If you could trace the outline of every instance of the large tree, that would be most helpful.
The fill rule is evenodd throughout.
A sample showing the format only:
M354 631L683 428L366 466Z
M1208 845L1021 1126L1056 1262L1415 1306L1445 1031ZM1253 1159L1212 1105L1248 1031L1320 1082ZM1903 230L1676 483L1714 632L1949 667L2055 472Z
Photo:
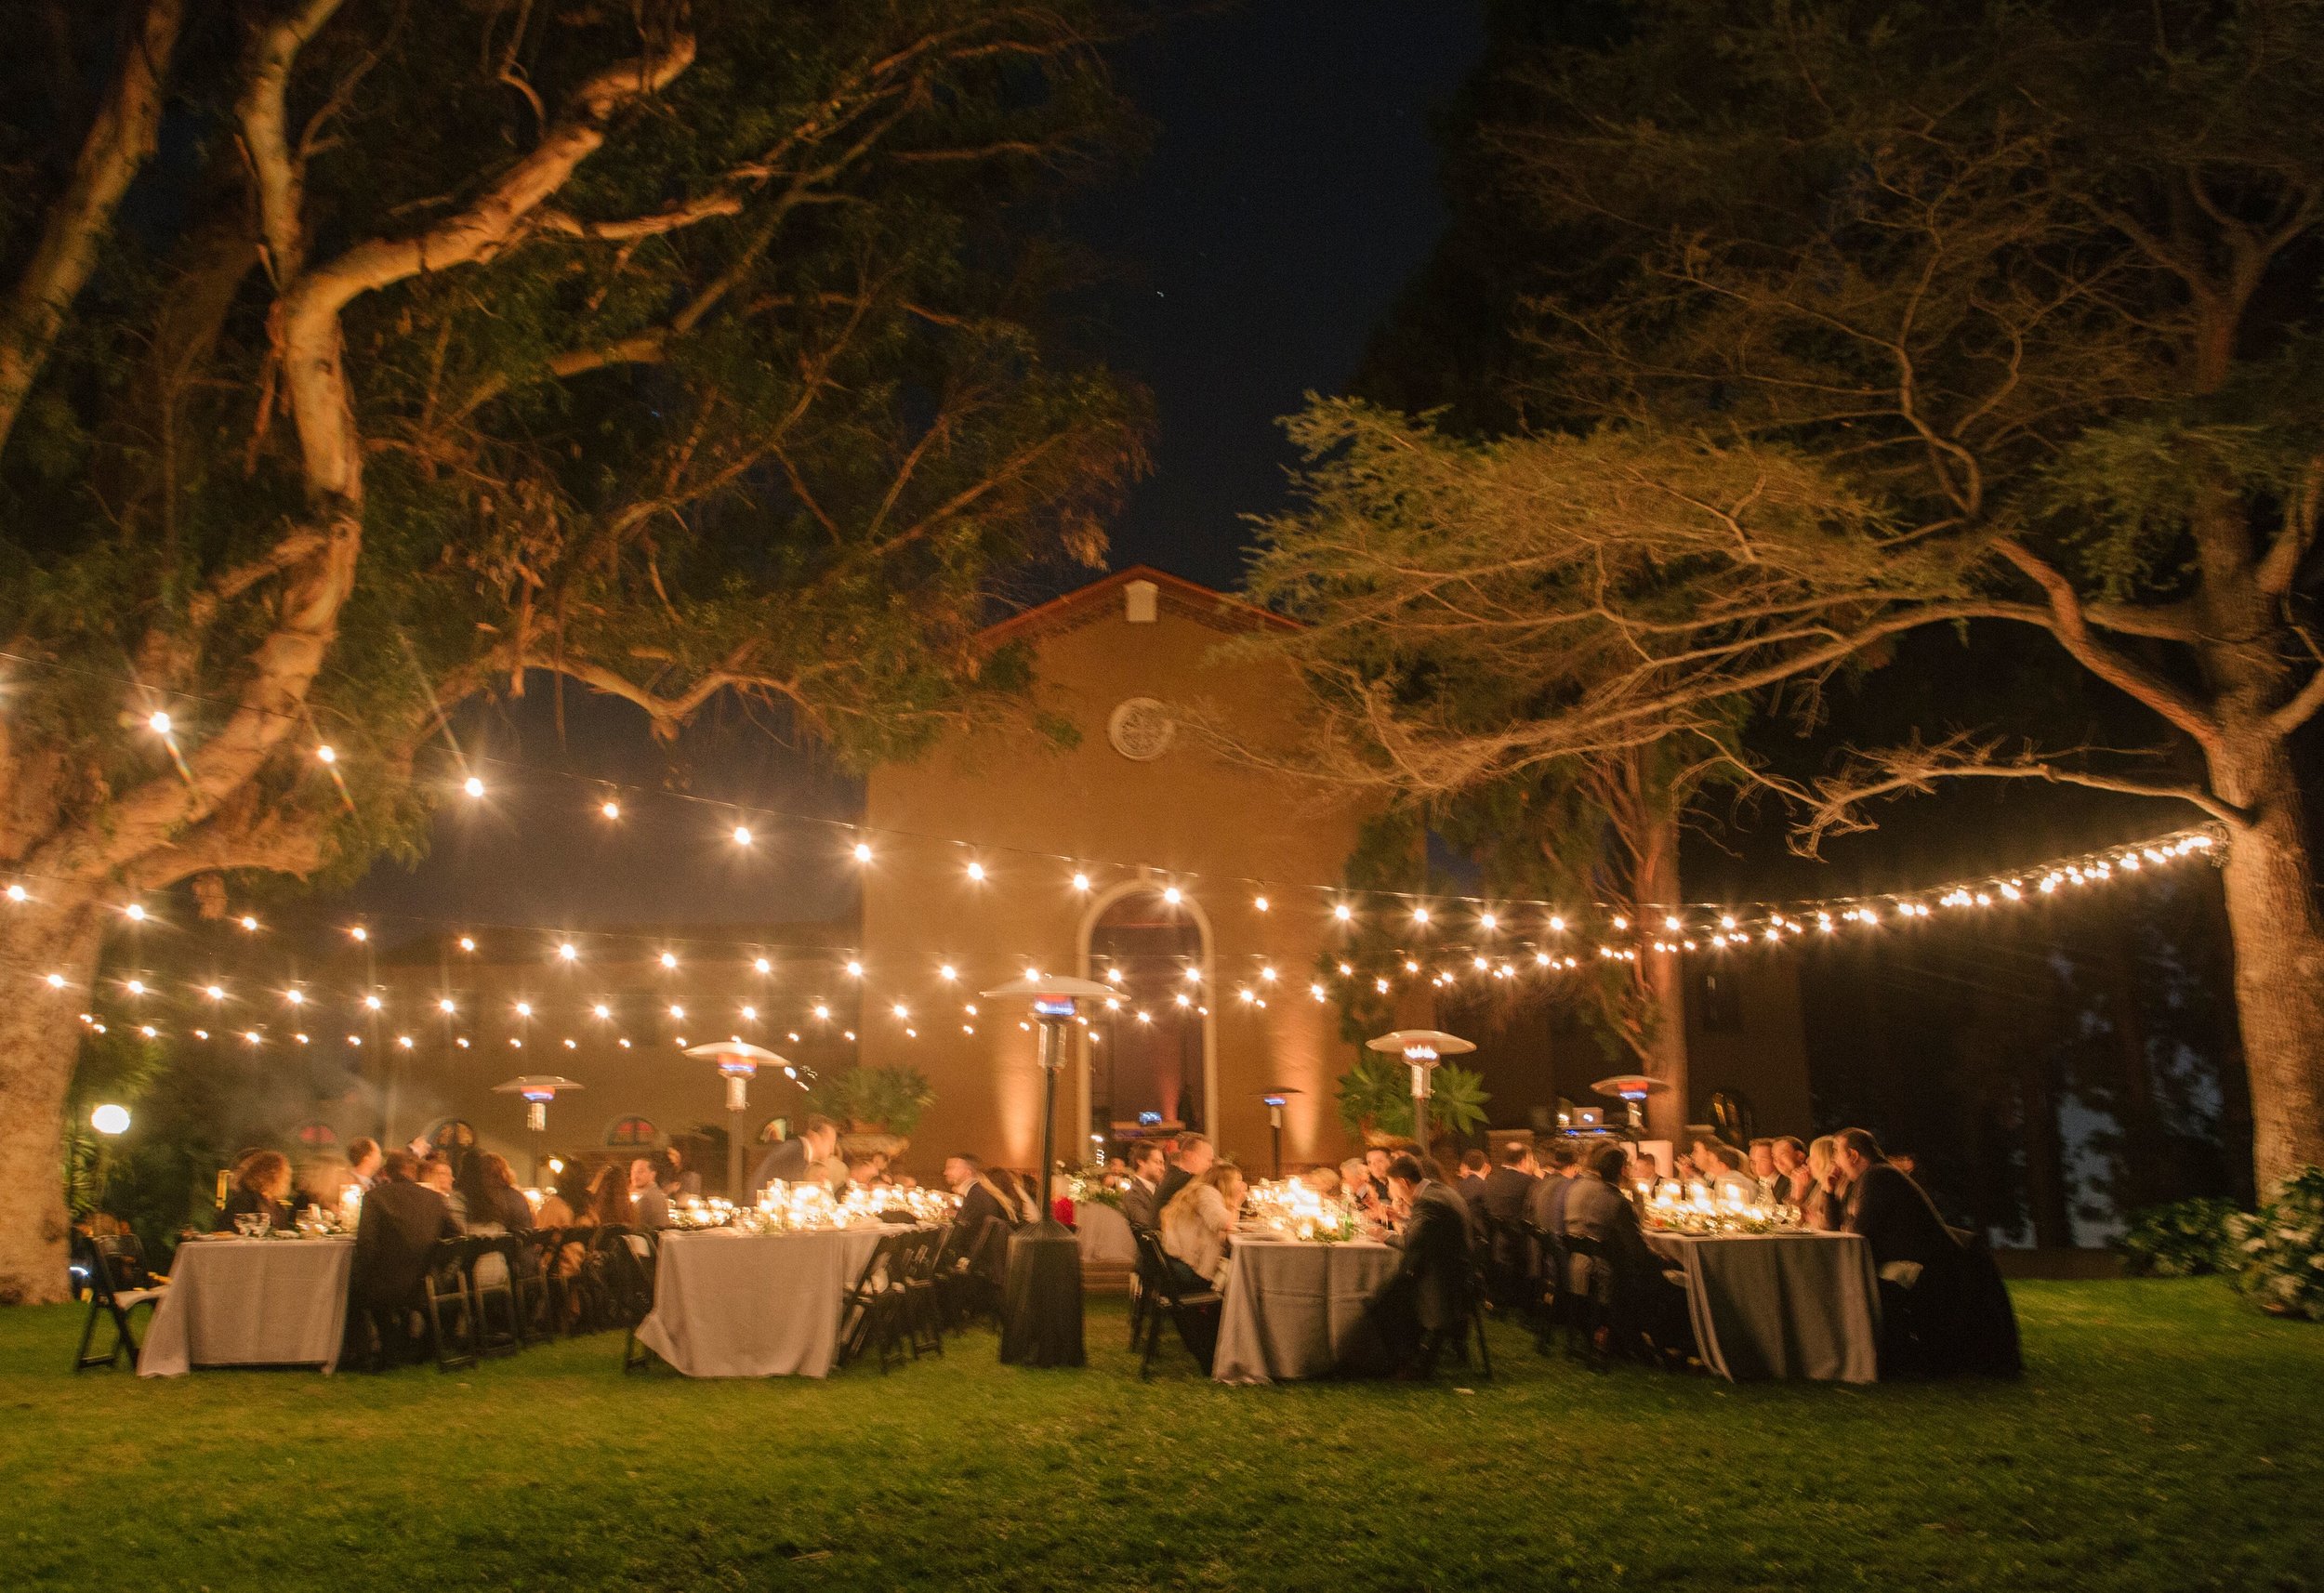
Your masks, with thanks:
M428 809L464 775L440 736L463 701L552 678L624 697L667 733L723 692L772 703L858 760L901 752L958 716L1014 711L1020 681L971 645L994 573L1037 557L1095 557L1101 515L1141 458L1138 397L1094 364L1057 359L1042 311L1070 262L1039 241L1037 201L1129 126L1095 49L1123 18L1106 0L770 4L770 0L258 0L235 7L150 0L78 7L13 0L0 30L52 46L1 57L0 616L11 662L0 746L0 859L23 895L0 915L0 1300L55 1299L65 1287L59 1124L78 1036L70 1018L126 906L183 881L214 911L244 870L306 875L414 844Z
M1717 0L1633 0L1600 44L1542 46L1510 71L1518 102L1487 132L1505 204L1524 207L1551 248L1525 335L1534 351L1515 435L1480 445L1412 420L1327 408L1318 417L1446 504L1459 494L1548 579L1524 625L1540 647L1617 630L1635 657L1568 702L1499 728L1488 750L1501 763L1591 751L1743 692L1804 691L1917 626L1960 624L1970 639L2021 626L2152 716L2159 741L2145 758L2005 742L2010 704L1994 704L1992 734L1931 736L1862 759L1814 792L1807 838L1862 821L1864 801L1955 777L2058 781L2180 802L2225 830L2225 894L2260 1176L2324 1159L2324 931L2290 741L2324 703L2324 656L2312 639L2312 553L2324 477L2314 315L2324 221L2324 9L2307 0L2238 0L2139 7L1951 0L1912 7L1812 0L1775 7ZM1598 579L1646 567L1654 582Z

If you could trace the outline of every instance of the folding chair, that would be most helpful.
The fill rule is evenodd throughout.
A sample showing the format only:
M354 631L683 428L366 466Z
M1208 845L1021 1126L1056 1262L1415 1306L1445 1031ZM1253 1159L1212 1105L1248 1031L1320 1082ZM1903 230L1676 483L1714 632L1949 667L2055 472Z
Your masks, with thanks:
M918 1231L903 1280L905 1288L905 1318L915 1359L925 1350L942 1356L944 1321L938 1296L938 1268L947 1232L942 1226Z
M1562 1244L1568 1269L1561 1277L1567 1353L1601 1370L1606 1362L1600 1337L1613 1333L1613 1271L1602 1240L1568 1233Z
M906 1244L916 1240L916 1234L905 1232L885 1234L878 1243L854 1283L842 1297L838 1365L850 1365L869 1349L877 1349L883 1374L891 1369L891 1357L901 1359L898 1324L908 1294L901 1276Z
M465 1239L438 1239L431 1247L423 1284L425 1314L432 1350L441 1373L475 1365L479 1358L475 1314L469 1281L474 1242Z
M1136 1349L1152 1306L1154 1282L1151 1276L1146 1248L1141 1241L1144 1235L1155 1234L1155 1231L1132 1224L1134 1262L1129 1278L1129 1348Z
M520 1291L520 1271L526 1246L516 1236L480 1236L469 1240L467 1273L473 1323L473 1346L478 1355L515 1353L523 1347L524 1334Z
M139 1243L132 1235L96 1240L75 1235L72 1247L74 1266L84 1272L90 1291L89 1309L76 1351L75 1373L95 1366L115 1367L125 1349L130 1370L137 1370L141 1349L133 1330L131 1314L139 1306L155 1307L164 1290L152 1284ZM111 1318L114 1336L104 1355L94 1355L90 1348L101 1313Z
M1145 1336L1141 1354L1140 1377L1146 1380L1158 1348L1166 1316L1205 1376L1210 1373L1210 1364L1197 1347L1198 1339L1215 1346L1222 1298L1215 1290L1187 1290L1177 1278L1157 1233L1150 1230L1132 1230L1142 1265L1153 1282L1155 1298L1147 1314Z

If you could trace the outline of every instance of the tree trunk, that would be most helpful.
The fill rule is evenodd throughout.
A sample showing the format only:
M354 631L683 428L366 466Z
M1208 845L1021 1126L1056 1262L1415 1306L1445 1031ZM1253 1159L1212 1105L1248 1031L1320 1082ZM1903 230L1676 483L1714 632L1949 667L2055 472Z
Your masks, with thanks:
M33 902L0 912L0 967L21 984L0 1003L0 1305L50 1303L69 1298L67 1271L69 1222L63 1185L63 1112L83 1033L76 1015L86 1008L103 928L101 911L89 905L57 909ZM53 991L43 981L51 971L64 975L65 988Z
M2318 913L2313 867L2303 825L2299 792L2287 748L2279 739L2233 740L2212 757L2214 783L2222 795L2251 814L2235 829L2223 875L2225 911L2235 954L2235 994L2251 1095L2255 1178L2262 1191L2303 1165L2324 1165L2324 918Z
M1638 980L1652 1016L1641 1047L1644 1072L1668 1087L1650 1094L1646 1103L1648 1133L1681 1149L1691 1106L1684 958L1681 954L1642 950ZM1636 838L1633 897L1641 913L1672 911L1684 901L1679 872L1679 820L1673 807L1657 804Z
M2027 1201L2036 1248L2070 1248L2074 1243L2063 1137L2059 1123L2059 1095L2054 1063L2044 1046L2028 1046L2022 1050L2019 1079L2020 1109Z

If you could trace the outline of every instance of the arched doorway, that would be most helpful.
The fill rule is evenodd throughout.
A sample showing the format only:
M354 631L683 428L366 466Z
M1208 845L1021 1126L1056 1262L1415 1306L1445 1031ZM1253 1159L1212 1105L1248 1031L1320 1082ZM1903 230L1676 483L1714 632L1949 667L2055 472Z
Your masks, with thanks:
M1088 1133L1109 1140L1210 1128L1209 962L1203 923L1184 903L1167 902L1159 887L1132 886L1098 904L1087 925L1085 946L1089 977L1115 983L1121 992L1119 1009L1103 1013L1084 1053Z

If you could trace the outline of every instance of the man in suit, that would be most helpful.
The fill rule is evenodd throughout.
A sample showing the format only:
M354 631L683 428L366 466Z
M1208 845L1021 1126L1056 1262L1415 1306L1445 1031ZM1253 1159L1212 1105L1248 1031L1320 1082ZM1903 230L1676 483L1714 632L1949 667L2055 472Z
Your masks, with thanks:
M1186 1134L1180 1138L1176 1155L1170 1168L1164 1176L1157 1191L1156 1207L1157 1215L1182 1189L1209 1169L1216 1160L1215 1147L1201 1134Z
M360 1350L362 1323L376 1324L383 1349L392 1356L409 1350L411 1313L420 1306L420 1285L427 1273L430 1251L436 1241L462 1236L446 1200L435 1191L416 1181L417 1165L410 1154L400 1152L386 1155L362 1206L349 1278L350 1334Z
M1471 1150L1461 1153L1459 1173L1455 1185L1456 1191L1472 1213L1472 1231L1481 1235L1484 1230L1485 1203L1484 1192L1491 1162L1483 1152Z
M1531 1147L1522 1140L1512 1140L1502 1145L1499 1164L1483 1180L1483 1199L1486 1211L1496 1222L1514 1228L1523 1222L1527 1201L1538 1179Z
M1467 1206L1453 1190L1433 1177L1417 1156L1406 1152L1392 1158L1387 1174L1392 1198L1406 1215L1395 1243L1402 1252L1396 1270L1367 1309L1393 1366L1399 1376L1427 1376L1446 1344L1458 1342L1465 1330L1472 1302L1471 1227Z
M750 1188L754 1192L775 1181L790 1183L815 1179L823 1164L836 1153L838 1128L832 1121L816 1113L809 1115L799 1134L777 1142L761 1157L750 1178Z
M944 1166L944 1183L961 1200L939 1261L946 1268L972 1258L988 1219L998 1217L1007 1227L1014 1226L1012 1217L984 1178L980 1159L962 1152L947 1158Z
M1910 1268L1914 1273L1955 1257L1960 1247L1928 1197L1908 1175L1886 1160L1876 1138L1867 1130L1850 1127L1836 1137L1835 1161L1849 1180L1846 1231L1865 1237L1871 1245L1875 1266L1886 1273L1893 1268Z
M1844 1227L1868 1241L1877 1272L1882 1308L1880 1360L1882 1376L1929 1375L1962 1369L2014 1373L2018 1363L2016 1326L2006 1295L1982 1252L1974 1264L1921 1189L1885 1157L1876 1138L1867 1130L1850 1127L1835 1137L1834 1164L1849 1178Z
M1545 1235L1562 1236L1565 1204L1580 1169L1578 1153L1571 1142L1562 1139L1553 1142L1543 1154L1546 1165L1544 1176L1535 1181L1526 1193L1525 1218Z
M366 1193L373 1186L382 1164L382 1154L376 1140L367 1137L359 1137L349 1143L347 1152L352 1185Z
M1134 1229L1158 1230L1160 1210L1159 1191L1165 1176L1165 1158L1159 1143L1142 1142L1133 1147L1129 1161L1129 1184L1123 1196L1123 1214Z
M1498 1303L1508 1306L1522 1297L1538 1270L1533 1246L1523 1231L1528 1198L1539 1181L1530 1145L1524 1140L1511 1140L1500 1145L1498 1164L1479 1180L1479 1190L1472 1205L1482 1214L1479 1228L1490 1245L1489 1261Z

